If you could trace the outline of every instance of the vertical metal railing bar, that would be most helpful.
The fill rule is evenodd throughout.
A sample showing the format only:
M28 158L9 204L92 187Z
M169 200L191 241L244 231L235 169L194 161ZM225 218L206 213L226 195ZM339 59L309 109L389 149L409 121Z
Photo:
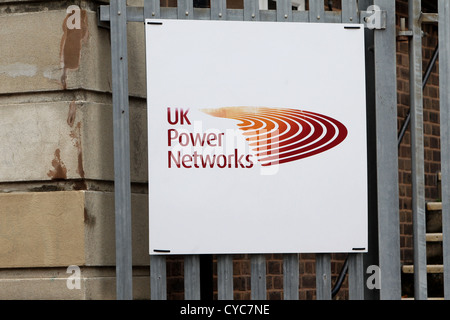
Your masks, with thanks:
M200 255L184 255L184 282L185 300L200 300L201 295L200 284Z
M376 119L375 100L375 75L374 52L374 31L365 27L365 55L366 87L366 107L367 129L367 142L368 148L367 152L368 160L368 244L369 251L363 257L364 270L373 265L379 265L378 252L378 233L377 182L377 160L376 153L377 143L375 117ZM370 289L365 284L364 289L364 300L379 300L379 290ZM358 5L359 11L365 11L373 4L373 0L359 0Z
M438 0L439 27L439 45L441 52L439 59L439 75L440 97L440 123L441 145L441 176L442 220L443 244L444 285L444 299L450 300L450 143L450 58L450 1L446 0Z
M364 300L364 285L363 258L363 254L359 253L349 254L348 261L349 285L349 298L352 300ZM358 5L356 0L342 0L342 23L347 23L352 24L359 23ZM366 212L361 214L367 214Z
M342 23L359 23L359 18L358 11L357 0L342 0L341 4L342 8L341 19Z
M194 18L193 1L194 0L177 0L177 13L178 19L192 19Z
M150 255L150 296L151 300L167 300L167 291L166 260L166 256L160 255Z
M276 8L277 14L277 21L280 22L285 22L292 21L292 5L291 0L277 0L277 4Z
M158 0L144 0L144 21L145 19L156 18L160 18L160 1Z
M332 298L331 291L332 293L331 284L331 255L327 253L319 253L315 255L316 257L316 300L331 300Z
M409 2L409 28L412 33L412 37L410 43L410 94L411 116L411 143L412 181L412 204L413 226L414 268L414 284L415 300L421 300L427 299L427 272L426 249L425 184L424 159L424 142L423 119L422 62L422 32L420 20L421 10L421 0L413 0Z
M394 300L401 299L400 237L398 183L397 119L397 90L396 67L396 36L395 1L389 0L374 0L374 5L387 12L386 30L374 30L375 74L375 101L376 105L375 118L376 123L377 191L379 264L381 276L380 283L380 299L387 300Z
M299 300L299 254L284 254L283 259L283 290L284 300Z
M254 254L250 256L251 266L251 300L266 300L266 259L265 255L261 254Z
M244 0L244 20L247 21L259 21L260 19L259 6L259 0Z
M132 289L132 285L131 210L130 153L129 123L128 76L127 35L127 29L126 0L114 0L110 1L111 54L112 68L113 116L114 162L115 210L116 267L116 292L118 300L130 300L133 298Z
M350 300L364 300L364 291L365 287L364 277L363 258L363 254L359 253L349 254L348 261L348 268L349 270L348 275L349 297Z
M211 20L227 20L227 7L226 0L213 0L215 1L211 1Z
M166 257L161 255L150 255L150 300L167 300L167 286L166 263ZM155 18L160 18L160 0L144 0L144 19Z
M325 22L325 12L324 1L322 0L309 0L309 22Z
M233 255L217 255L217 276L218 298L220 300L233 300Z

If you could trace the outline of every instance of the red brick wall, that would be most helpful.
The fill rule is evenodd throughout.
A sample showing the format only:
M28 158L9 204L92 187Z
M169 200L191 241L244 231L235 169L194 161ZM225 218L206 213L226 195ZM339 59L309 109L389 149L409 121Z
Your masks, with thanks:
M439 111L439 89L438 60L424 91L424 108L423 117L424 121L425 173L425 196L427 201L436 201L440 198L437 175L440 170L440 142ZM411 178L411 141L410 128L409 126L399 149L399 191L401 246L401 255L403 264L409 264L413 262L411 197L412 193ZM397 43L397 65L398 113L398 128L402 126L408 112L410 104L409 89L409 67L408 40L403 37L399 37ZM437 44L438 39L437 25L423 24L424 33L423 44L423 72L425 72ZM406 0L397 1L397 22L399 27L400 18L408 18L408 6ZM424 7L423 12L434 11L432 7Z
M233 255L233 272L234 300L250 300L251 296L251 264L249 255ZM266 275L267 299L272 300L279 300L283 299L283 256L279 254L268 254L266 257ZM184 299L184 268L183 257L179 256L167 257L167 290L169 300L180 300ZM299 272L301 276L299 286L299 300L311 300L315 299L315 289L316 285L315 272L315 254L300 254ZM331 268L333 285L341 269L346 255L344 254L333 254ZM216 260L214 257L213 264L213 273L214 299L217 299L217 267ZM336 299L348 299L347 280L346 279L340 292Z

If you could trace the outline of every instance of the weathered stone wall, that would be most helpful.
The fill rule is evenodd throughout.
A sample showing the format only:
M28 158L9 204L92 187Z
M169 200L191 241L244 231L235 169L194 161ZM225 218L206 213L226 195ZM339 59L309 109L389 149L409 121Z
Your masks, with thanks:
M110 37L109 30L97 26L96 8L101 3L94 1L12 1L0 0L0 138L0 299L115 299L115 261L113 137L111 95ZM131 139L132 216L133 232L134 298L147 300L150 296L149 283L147 165L144 40L143 24L129 24L129 67ZM71 13L65 12L70 5L77 5L82 9L80 29L69 29L66 22ZM81 271L81 288L70 290L66 284L71 273L65 273L70 265L79 266Z

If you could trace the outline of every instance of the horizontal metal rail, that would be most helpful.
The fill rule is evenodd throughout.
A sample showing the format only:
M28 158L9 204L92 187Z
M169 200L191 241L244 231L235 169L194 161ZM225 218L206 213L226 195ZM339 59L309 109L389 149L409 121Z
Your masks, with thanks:
M130 22L144 22L144 7L127 7L126 13L127 21ZM238 21L249 20L244 18L245 9L227 9L222 13L222 17L226 15L228 21ZM194 8L190 15L193 15L193 19L200 20L211 20L211 8ZM164 7L160 9L160 13L158 18L165 19L178 19L178 9L174 7ZM277 22L277 11L273 10L259 10L259 21ZM310 11L292 11L292 17L290 21L295 22L309 22L310 18ZM321 19L328 22L337 23L342 22L341 17L341 12L335 11L325 11L324 15ZM110 21L109 5L103 5L99 7L99 21ZM156 13L148 18L157 18ZM256 15L252 18L256 21Z

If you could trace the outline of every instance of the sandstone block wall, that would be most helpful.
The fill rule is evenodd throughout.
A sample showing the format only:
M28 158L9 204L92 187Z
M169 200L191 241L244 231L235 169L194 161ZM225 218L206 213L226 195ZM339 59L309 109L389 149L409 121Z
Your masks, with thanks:
M113 127L112 123L111 70L109 30L97 26L97 6L104 3L93 1L0 1L0 134L0 299L115 299L115 257ZM129 28L131 152L134 299L149 299L148 213L146 124L144 36L143 24L130 24ZM71 5L77 5L82 9L80 29L68 29L66 22L70 14L65 11ZM80 267L81 285L79 289L68 289L67 282L71 274L65 271L72 265Z

